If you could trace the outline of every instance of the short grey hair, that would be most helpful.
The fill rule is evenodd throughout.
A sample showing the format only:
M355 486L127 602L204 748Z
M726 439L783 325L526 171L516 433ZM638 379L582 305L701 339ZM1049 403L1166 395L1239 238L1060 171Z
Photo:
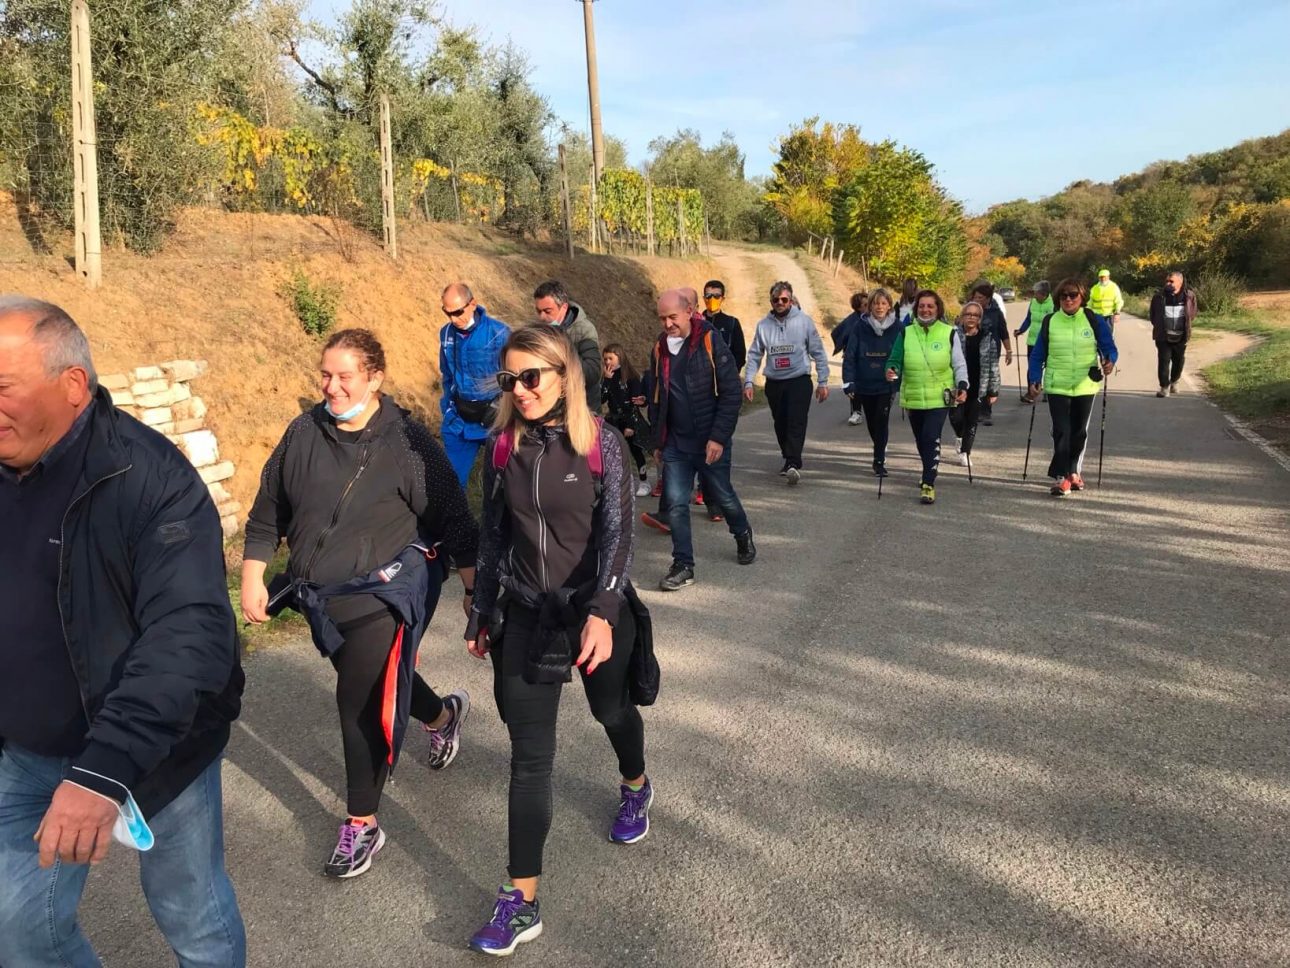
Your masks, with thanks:
M91 350L85 334L66 311L51 303L17 294L0 294L0 318L12 315L28 317L32 322L32 337L41 347L47 377L54 380L69 368L80 367L86 371L90 393L97 392L98 378L93 362Z
M772 299L786 292L791 295L793 294L793 289L790 283L786 281L778 281L771 286L770 291L770 296Z

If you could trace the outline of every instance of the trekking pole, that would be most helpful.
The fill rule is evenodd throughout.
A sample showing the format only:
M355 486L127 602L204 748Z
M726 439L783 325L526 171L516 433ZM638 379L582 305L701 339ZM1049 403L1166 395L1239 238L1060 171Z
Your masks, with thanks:
M1100 426L1099 457L1097 486L1100 489L1102 483L1104 448L1107 405L1107 401L1109 393L1109 375L1105 375L1104 380L1102 407Z
M967 470L970 484L974 484L970 453L970 451L964 455L967 461Z
M879 476L878 497L879 502L882 496L883 484L884 477Z
M1032 407L1026 448L1025 463L1023 470L1023 481L1027 480L1029 459L1035 419L1035 412L1037 409L1037 404Z
M1020 347L1018 346L1015 356L1018 376L1019 390L1020 398L1024 403L1026 396L1024 386L1022 383L1020 356Z

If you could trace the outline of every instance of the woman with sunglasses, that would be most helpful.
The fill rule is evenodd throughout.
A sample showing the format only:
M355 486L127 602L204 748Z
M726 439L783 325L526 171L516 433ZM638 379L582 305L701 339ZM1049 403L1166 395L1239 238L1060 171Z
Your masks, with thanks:
M1105 319L1085 307L1086 292L1078 280L1067 278L1057 286L1057 309L1042 320L1039 334L1030 353L1028 368L1029 395L1032 401L1044 391L1047 395L1053 430L1054 452L1048 472L1053 481L1050 492L1053 497L1064 498L1074 491L1083 491L1082 463L1094 401L1103 379L1113 371L1118 355L1111 327Z
M970 458L983 405L997 402L1001 380L998 349L992 338L982 327L986 311L976 300L964 304L955 325L962 337L968 374L968 388L965 400L949 412L949 419L956 436L956 448L960 465L970 467Z
M887 363L886 379L890 382L901 381L901 404L907 411L922 464L920 499L923 504L933 504L940 451L940 439L946 417L951 407L967 398L968 372L960 331L944 322L945 309L942 297L930 290L922 290L915 296L913 320L897 336Z
M268 621L271 597L264 580L267 566L284 536L291 551L286 573L275 582L275 605L289 603L307 614L315 641L337 670L336 690L347 784L347 815L323 873L347 879L366 872L386 838L375 818L384 786L395 763L409 714L430 729L429 768L442 769L454 761L470 701L464 689L441 698L414 670L420 637L438 602L446 565L436 541L457 565L470 609L478 530L450 461L428 430L382 391L387 366L382 346L368 330L350 329L334 333L324 347L320 366L323 401L292 421L263 469L260 488L246 526L241 599L245 619L256 624ZM399 682L393 694L386 684Z
M498 382L504 393L485 474L478 582L466 636L471 655L492 658L495 698L511 739L508 881L501 886L491 919L471 938L470 947L486 954L505 955L542 933L537 891L552 814L552 779L561 686L577 666L592 713L604 728L616 756L620 777L619 808L608 835L615 844L634 844L647 834L653 792L645 772L643 721L629 695L629 669L635 638L635 618L625 599L633 550L633 487L628 447L618 430L597 420L587 406L582 370L571 341L551 327L527 327L513 332L505 347Z
M886 477L888 473L885 462L889 433L889 422L892 398L897 388L886 381L884 372L887 360L903 326L893 305L891 293L880 287L870 296L868 311L863 313L851 331L844 349L843 386L856 412L862 414L873 444L873 474L878 477Z

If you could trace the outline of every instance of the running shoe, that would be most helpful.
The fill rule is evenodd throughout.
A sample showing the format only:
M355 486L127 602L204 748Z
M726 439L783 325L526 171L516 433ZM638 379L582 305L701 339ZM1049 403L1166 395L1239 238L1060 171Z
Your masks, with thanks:
M861 412L852 412L848 418L847 423L850 426L857 426L861 424L863 419L863 416Z
M1165 398L1168 394L1167 387L1162 386L1155 395L1158 398Z
M645 837L649 830L649 812L653 798L653 788L647 777L645 783L639 791L634 791L624 784L620 785L620 804L617 815L611 827L610 838L612 842L625 845L637 843Z
M663 492L663 481L662 483L661 475L652 488L649 493L651 497L661 497Z
M790 486L795 486L799 484L801 479L801 473L799 469L795 467L789 467L785 474L787 481Z
M736 535L735 539L737 547L737 560L740 565L750 565L755 561L757 553L751 529L740 535Z
M641 478L635 490L635 496L640 497L650 496L652 490L651 486L646 478Z
M543 928L537 899L527 903L519 889L507 890L504 885L499 891L492 918L470 940L469 947L476 952L497 956L511 955L519 945L536 939L541 935Z
M648 512L643 512L640 519L644 525L669 535L671 531L670 525L655 515Z
M920 485L920 503L927 505L935 504L935 492L933 486L922 482Z
M710 522L718 523L723 522L724 519L722 514L714 510L710 510L707 516Z
M779 476L787 476L788 471L790 466L786 460L779 472Z
M960 450L957 454L957 458L959 466L967 467L969 464L969 458L967 453Z
M1169 385L1169 392L1171 395L1175 395L1179 392L1177 382L1175 381Z
M700 487L696 492L693 503L700 506L704 506L705 504L703 493Z
M674 562L666 576L660 582L660 589L664 591L676 591L694 583L695 579L693 568Z
M1075 473L1068 476L1068 482L1069 480L1071 490L1077 492L1082 491L1086 488L1081 474Z
M1069 496L1072 486L1069 478L1065 477L1055 480L1050 489L1050 493L1053 497L1062 498Z
M356 823L347 819L339 828L338 842L330 858L323 867L325 876L343 879L359 876L368 870L376 853L384 846L385 836L378 824Z
M430 738L430 749L428 757L428 767L433 770L442 770L452 763L458 753L461 732L470 709L470 698L465 689L455 691L444 699L444 705L450 713L450 718L444 726L436 730L425 724L424 728Z
M875 477L879 477L881 478L889 476L889 474L884 461L875 460L873 463L873 472Z
M993 425L993 421L992 416L986 416L981 421L983 425L988 427Z

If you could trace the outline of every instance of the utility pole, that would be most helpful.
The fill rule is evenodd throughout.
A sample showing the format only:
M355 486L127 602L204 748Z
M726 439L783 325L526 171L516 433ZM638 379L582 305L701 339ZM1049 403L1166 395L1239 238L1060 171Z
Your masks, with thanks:
M593 171L593 183L597 184L605 166L605 155L600 108L599 88L593 13L592 5L595 0L579 0L583 5L590 111Z
M385 251L390 258L397 259L397 243L394 204L395 198L390 113L390 107L388 97L382 93L380 104L380 142L382 169L382 218Z
M93 82L89 9L86 0L72 0L71 12L74 185L75 270L91 290L101 285L101 236L97 168L97 143L93 93Z

